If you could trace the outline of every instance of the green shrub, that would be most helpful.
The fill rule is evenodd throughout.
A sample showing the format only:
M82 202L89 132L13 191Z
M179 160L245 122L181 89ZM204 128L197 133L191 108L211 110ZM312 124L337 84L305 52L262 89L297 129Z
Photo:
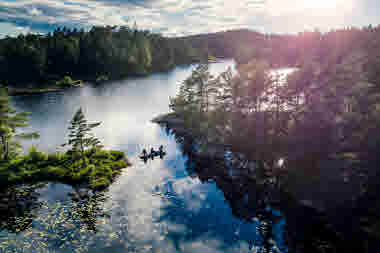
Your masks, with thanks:
M93 189L102 189L108 187L112 182L116 175L120 174L121 170L129 165L123 158L125 157L123 152L117 151L113 151L97 150L92 156L90 152L86 153L86 157L79 159L76 154L62 153L54 153L48 155L42 152L38 151L36 147L32 146L29 150L28 154L19 157L6 163L0 164L0 182L8 185L13 184L22 183L26 181L47 181L52 180L74 185L80 183L86 184Z
M111 149L110 153L112 156L112 160L117 161L123 159L125 155L124 152L112 150Z
M24 156L20 157L16 159L12 160L7 164L6 163L6 167L20 167L24 162L25 164L27 156Z
M58 162L64 160L65 156L63 153L58 152L54 153L48 154L48 161L51 162Z
M56 83L62 87L71 87L73 83L73 81L71 77L69 76L64 76L64 78Z
M110 185L111 181L108 178L102 177L98 178L94 178L91 180L90 187L93 189L103 189Z
M80 169L74 172L72 172L72 176L74 180L79 180L84 178L88 178L88 177L90 174L95 168L95 166L91 164L90 165Z
M111 163L111 165L110 165L112 170L117 170L128 167L128 165L125 161L121 160L120 161L116 161Z
M47 161L48 159L48 155L40 151L39 152L35 146L31 146L28 150L28 155L27 159L32 162L36 162Z
M94 159L99 160L106 160L111 158L111 156L110 152L108 152L104 150L99 150L101 151L97 151L93 156Z
M8 175L8 181L12 182L16 181L16 182L20 180L22 178L21 175L17 174L13 172L10 172Z
M59 179L64 178L67 174L67 170L61 167L58 167L51 166L47 167L47 173L53 177L57 177L57 179Z

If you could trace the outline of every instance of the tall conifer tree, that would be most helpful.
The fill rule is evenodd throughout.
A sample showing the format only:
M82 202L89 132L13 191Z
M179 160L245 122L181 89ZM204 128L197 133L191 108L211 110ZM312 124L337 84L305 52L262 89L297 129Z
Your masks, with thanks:
M2 155L1 159L7 161L9 160L10 146L15 143L13 138L37 138L40 136L36 133L20 133L16 134L16 129L26 127L28 126L27 122L29 113L24 112L18 113L11 107L10 103L10 99L7 93L4 89L0 89L0 139L1 155Z
M74 153L79 153L83 159L85 155L85 150L90 148L91 149L102 147L100 142L91 132L92 129L100 125L102 122L98 122L89 124L85 118L85 117L81 107L75 114L73 118L70 123L72 123L68 129L70 130L68 142L62 145L63 146L69 145L71 147L70 151Z

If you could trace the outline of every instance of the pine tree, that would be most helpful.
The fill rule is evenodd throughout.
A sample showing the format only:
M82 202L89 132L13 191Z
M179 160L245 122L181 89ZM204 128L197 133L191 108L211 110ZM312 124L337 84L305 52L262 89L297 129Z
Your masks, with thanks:
M22 133L16 134L16 130L19 128L27 127L28 115L26 112L18 113L11 107L10 103L10 99L7 93L4 89L0 89L0 144L2 156L1 160L9 161L10 145L17 143L12 140L15 138L25 138L23 139L32 138L37 138L40 136L36 133Z
M99 140L93 135L90 131L101 124L101 122L99 122L88 124L81 107L75 114L73 118L70 123L71 124L68 129L70 130L68 142L62 145L63 146L69 145L71 147L70 151L75 154L80 154L81 158L84 159L86 149L94 149L102 147Z

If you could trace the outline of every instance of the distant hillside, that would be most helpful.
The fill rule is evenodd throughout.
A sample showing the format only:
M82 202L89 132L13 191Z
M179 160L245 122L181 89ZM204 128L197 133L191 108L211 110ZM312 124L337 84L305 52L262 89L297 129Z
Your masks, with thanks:
M246 30L236 30L206 34L195 35L184 37L190 43L192 47L200 49L203 54L209 54L216 57L225 58L235 58L239 56L240 51L244 48L249 51L249 55L246 56L251 58L254 51L254 45L260 45L262 48L265 44L265 37L263 34L245 29Z
M369 27L360 28L351 28L329 31L331 32L323 33L316 31L303 32L296 35L263 34L258 32L246 29L236 30L183 37L194 48L199 50L204 54L208 54L219 57L234 58L238 63L242 64L246 63L255 58L264 59L275 66L288 66L303 65L307 62L314 61L322 64L331 63L329 64L340 63L347 56L355 52L367 52L372 46L379 34L379 27Z

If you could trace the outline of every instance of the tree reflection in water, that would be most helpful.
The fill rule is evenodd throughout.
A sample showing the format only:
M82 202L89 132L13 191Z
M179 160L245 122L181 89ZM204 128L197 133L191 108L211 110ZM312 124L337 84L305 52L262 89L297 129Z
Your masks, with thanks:
M16 186L0 190L0 231L6 229L12 233L16 233L24 231L30 227L34 218L36 217L34 210L40 208L42 204L38 199L39 195L36 190L45 186L46 184L42 183L40 184L30 185L26 185L15 187Z
M99 218L110 218L110 215L105 212L103 207L103 203L108 199L103 192L96 192L94 193L89 190L85 188L74 187L74 193L70 194L73 201L70 212L74 214L73 218L81 222L81 226L86 226L86 229L90 231L97 232L97 225L99 221Z
M177 142L180 146L184 155L188 157L186 168L191 177L197 177L203 182L214 182L223 193L232 210L233 214L245 223L257 223L257 230L260 236L250 246L257 252L319 252L353 252L352 248L357 252L364 252L365 246L362 242L354 241L346 241L344 236L335 229L326 216L311 208L299 205L295 200L278 187L275 179L270 177L260 177L243 165L251 162L238 159L222 159L201 154L197 150L197 141L190 136L176 133L166 128L167 133L174 134ZM279 224L285 218L284 244L288 247L280 249L276 241L276 231L275 226Z
M15 186L5 189L0 192L0 231L6 229L12 233L22 232L30 228L33 221L37 216L37 212L42 207L47 205L39 198L41 194L36 191L44 187L48 184L46 183L39 183L37 184L32 184L19 186ZM88 189L85 188L73 187L74 192L67 194L73 200L69 204L65 205L66 209L70 212L72 220L77 221L83 225L87 225L87 229L95 232L97 231L96 226L98 218L109 217L103 210L102 204L108 199L103 192L92 192Z
M116 239L114 236L110 237L111 231L107 230L108 228L103 226L99 228L100 224L104 224L109 221L110 215L105 211L103 206L108 198L103 191L93 192L84 187L74 186L70 192L61 194L64 198L63 200L51 199L43 199L52 192L39 193L40 189L48 189L48 183L38 183L34 184L14 186L2 191L0 195L0 233L5 232L5 237L0 234L0 252L24 252L19 249L25 248L25 252L56 252L57 248L64 249L62 248L70 249L76 252L87 252L91 248L103 247ZM57 192L56 187L52 187L53 191Z
M186 234L176 231L170 231L166 239L172 241L180 252L182 243L192 242L206 238L210 232L222 232L217 234L228 245L236 245L236 238L248 241L251 252L271 252L275 253L296 252L354 252L350 249L354 243L350 241L345 241L343 236L335 231L324 216L314 210L299 205L287 195L278 191L269 180L260 181L254 173L245 167L246 161L241 159L229 160L199 155L196 151L197 145L195 140L178 134L176 138L184 154L187 158L185 167L189 175L194 178L198 178L202 183L213 182L224 196L238 222L225 223L233 226L224 226L223 221L223 213L217 215L208 211L206 207L198 212L186 207L189 203L178 198L170 198L169 205L160 217L161 221L182 225L186 228ZM61 205L46 206L40 198L37 190L45 184L40 185L19 187L0 194L2 200L15 199L6 210L0 206L0 231L6 229L11 233L33 231L32 240L25 236L25 240L35 247L39 246L36 242L48 242L48 247L54 249L67 246L67 241L73 249L96 249L98 253L106 246L112 244L113 250L136 250L136 243L131 240L137 237L128 230L128 212L124 209L125 203L119 203L112 213L105 210L103 205L109 197L103 192L90 192L85 188L75 187L66 202ZM240 224L252 224L256 231L241 231L241 235L231 239L231 234L240 233L240 226ZM356 252L367 252L359 245L354 245ZM212 199L205 199L204 203L212 205ZM209 224L220 227L210 229ZM106 226L101 226L102 222L107 222ZM277 229L281 225L281 232ZM12 196L17 192L16 197Z

